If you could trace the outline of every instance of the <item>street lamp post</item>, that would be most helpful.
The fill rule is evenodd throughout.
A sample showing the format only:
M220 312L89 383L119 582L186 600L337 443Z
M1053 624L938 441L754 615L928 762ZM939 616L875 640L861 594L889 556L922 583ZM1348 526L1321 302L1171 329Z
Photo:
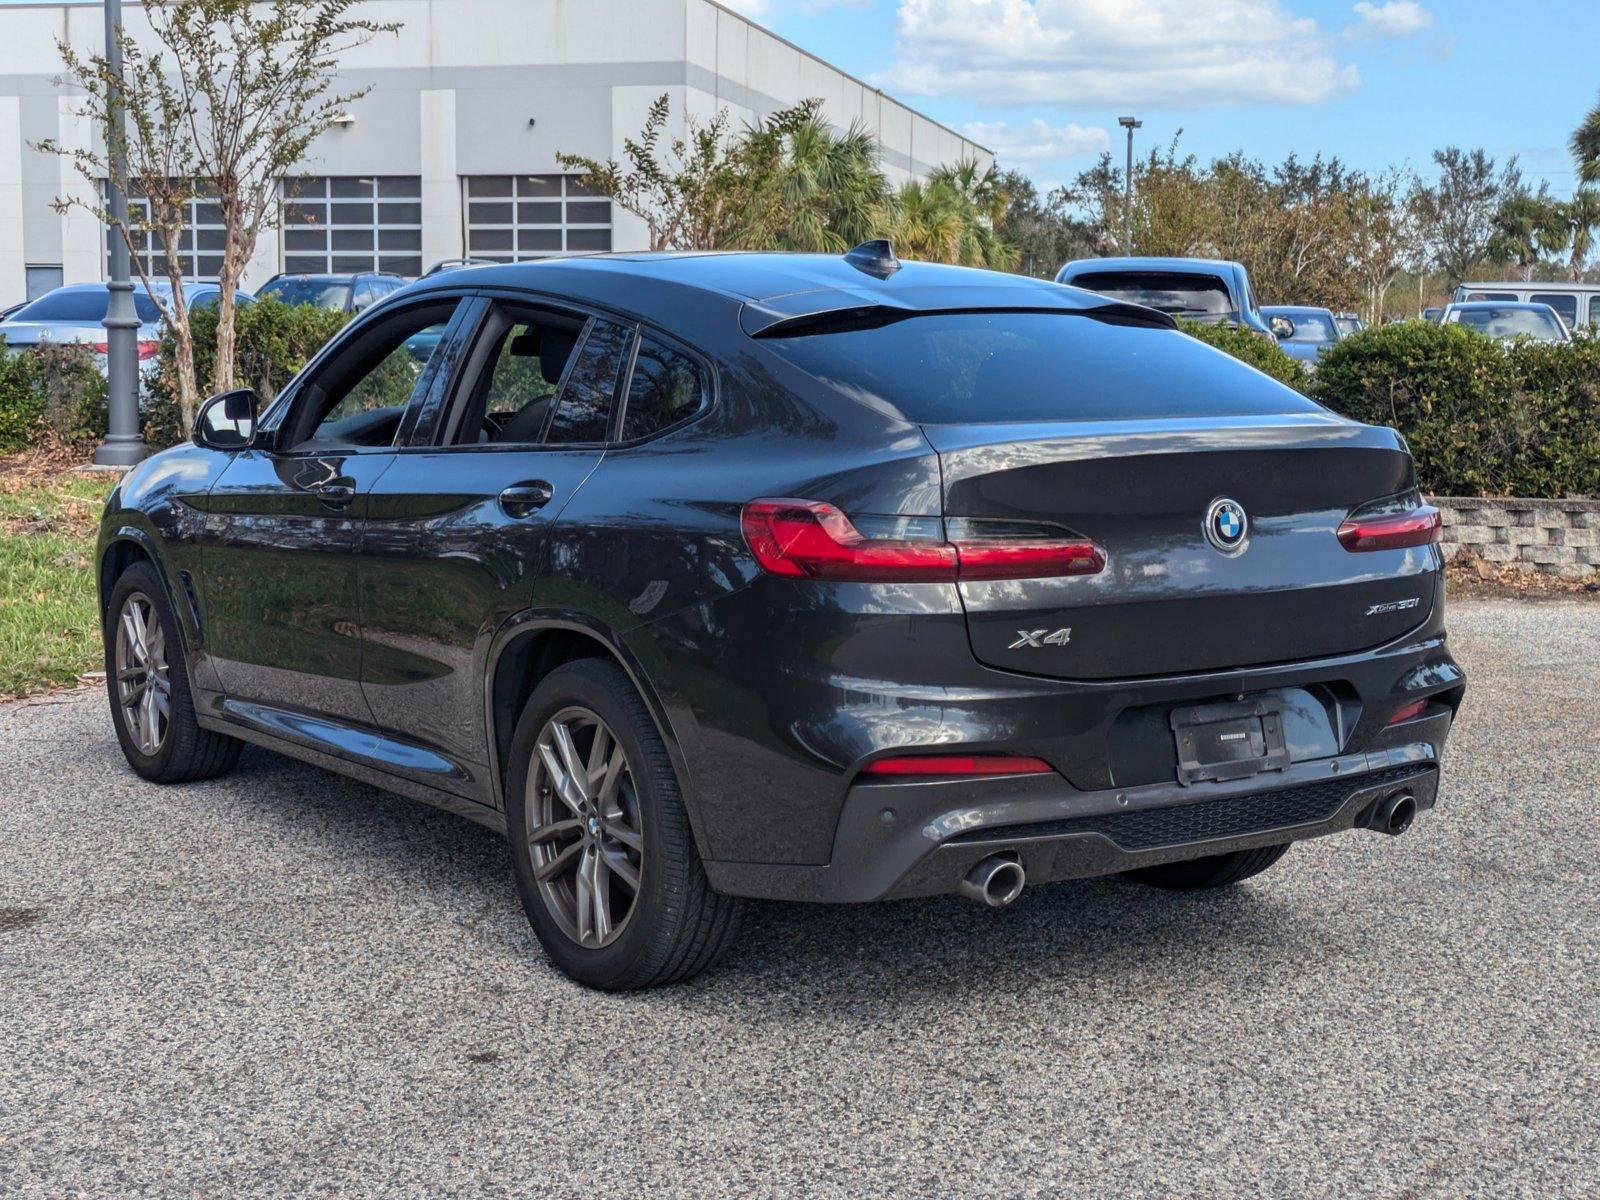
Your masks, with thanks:
M1124 225L1124 254L1131 254L1133 250L1132 226L1133 155L1134 131L1142 127L1142 121L1130 116L1119 117L1119 123L1127 132L1127 142L1125 184Z
M137 336L140 323L135 310L129 250L123 232L127 219L127 200L120 183L125 176L126 117L121 103L123 74L121 43L122 25L120 0L104 0L106 56L112 83L107 92L107 122L106 137L108 158L107 211L110 218L108 304L103 324L107 332L108 436L93 456L96 466L129 467L140 461L147 453L139 427Z

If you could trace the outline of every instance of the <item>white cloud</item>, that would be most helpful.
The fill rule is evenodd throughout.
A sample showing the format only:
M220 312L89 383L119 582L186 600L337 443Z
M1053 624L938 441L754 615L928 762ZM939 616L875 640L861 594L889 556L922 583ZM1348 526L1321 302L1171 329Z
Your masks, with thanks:
M1389 0L1381 5L1362 0L1352 7L1360 20L1345 30L1346 36L1354 38L1369 37L1405 38L1432 27L1434 21L1433 14L1414 0Z
M984 103L1114 108L1137 106L1189 108L1245 103L1313 103L1356 87L1361 80L1355 67L1335 60L1332 38L1313 20L1294 16L1275 0L951 0L899 0L895 62L882 78L891 87L913 94L953 94Z
M731 9L753 19L763 19L770 15L772 6L770 0L719 0L722 4Z
M1074 123L1058 126L1036 118L1023 123L993 122L974 122L963 125L963 132L970 138L994 151L1002 164L1008 167L1035 168L1041 165L1099 154L1110 147L1109 133L1104 128L1080 126Z

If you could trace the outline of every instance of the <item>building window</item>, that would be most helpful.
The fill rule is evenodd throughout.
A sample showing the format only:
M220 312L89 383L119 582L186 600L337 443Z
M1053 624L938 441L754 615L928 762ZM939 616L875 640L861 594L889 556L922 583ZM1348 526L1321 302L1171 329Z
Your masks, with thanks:
M63 285L63 266L58 265L26 265L25 273L26 300L30 302Z
M421 253L422 221L419 177L359 177L332 176L287 179L283 183L283 270L290 274L310 274L385 271L415 278L422 273Z
M179 258L182 277L190 282L215 281L220 273L226 240L220 209L213 195L204 194L191 197L185 202L185 227L180 233ZM137 260L133 266L133 277L138 278L140 262L152 280L167 278L168 268L162 238L156 231L138 227L148 220L148 201L142 194L130 193L127 198L131 250ZM119 235L107 229L107 278L109 274L110 238Z
M467 255L473 258L510 262L569 254L609 251L612 247L611 201L582 186L579 175L507 176L470 176L463 179Z

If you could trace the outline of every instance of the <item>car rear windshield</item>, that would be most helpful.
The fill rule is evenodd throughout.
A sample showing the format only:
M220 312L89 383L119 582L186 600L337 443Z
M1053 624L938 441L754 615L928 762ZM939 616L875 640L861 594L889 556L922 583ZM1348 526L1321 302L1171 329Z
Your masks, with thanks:
M104 319L108 305L108 292L102 289L76 291L59 290L45 295L20 309L9 319L20 322L96 322ZM155 323L161 319L160 308L148 294L136 291L134 295L135 312L142 323Z
M1553 313L1536 309L1507 307L1503 308L1471 308L1458 310L1455 315L1459 323L1478 330L1492 337L1507 339L1522 336L1544 339L1564 340L1564 330Z
M309 278L289 277L270 281L259 290L258 297L270 296L289 306L307 305L342 311L348 306L352 285L350 280L343 281Z
M762 344L818 380L870 406L915 423L940 424L1255 415L1320 411L1312 402L1228 356L1174 330L1117 324L1069 312L930 312L877 323L858 322L762 339Z
M1101 271L1080 274L1068 281L1071 285L1114 298L1158 309L1171 314L1200 320L1226 318L1236 314L1225 283L1220 277L1176 272Z

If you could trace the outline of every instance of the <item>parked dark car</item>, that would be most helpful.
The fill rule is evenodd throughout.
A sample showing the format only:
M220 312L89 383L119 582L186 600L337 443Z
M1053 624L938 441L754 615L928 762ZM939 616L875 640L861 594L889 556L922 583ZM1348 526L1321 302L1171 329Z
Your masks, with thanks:
M623 989L684 979L710 964L732 936L743 897L845 902L956 892L1002 906L1032 883L1114 873L1177 891L1218 887L1263 871L1295 840L1357 827L1398 834L1435 801L1441 753L1465 684L1446 646L1438 512L1422 503L1401 437L1341 417L1176 330L1163 313L1016 276L896 261L882 245L841 258L806 255L620 255L484 268L414 284L349 324L263 412L248 391L211 399L190 443L155 456L127 476L107 503L97 556L112 715L126 758L144 778L174 783L223 773L252 742L447 808L509 834L512 870L529 919L554 962L584 984ZM405 344L425 329L440 336L425 364Z
M1275 340L1276 335L1260 308L1245 266L1234 261L1159 257L1126 257L1080 260L1067 263L1058 271L1056 282L1082 288L1109 297L1153 308L1172 316L1208 324L1226 324L1244 327L1263 337Z
M343 312L360 312L404 287L407 281L402 276L381 272L349 274L278 274L256 291L258 296L275 298L288 305L308 305Z
M1321 356L1344 336L1340 331L1337 319L1330 310L1316 306L1263 306L1262 314L1273 325L1280 345L1286 353L1314 369Z

